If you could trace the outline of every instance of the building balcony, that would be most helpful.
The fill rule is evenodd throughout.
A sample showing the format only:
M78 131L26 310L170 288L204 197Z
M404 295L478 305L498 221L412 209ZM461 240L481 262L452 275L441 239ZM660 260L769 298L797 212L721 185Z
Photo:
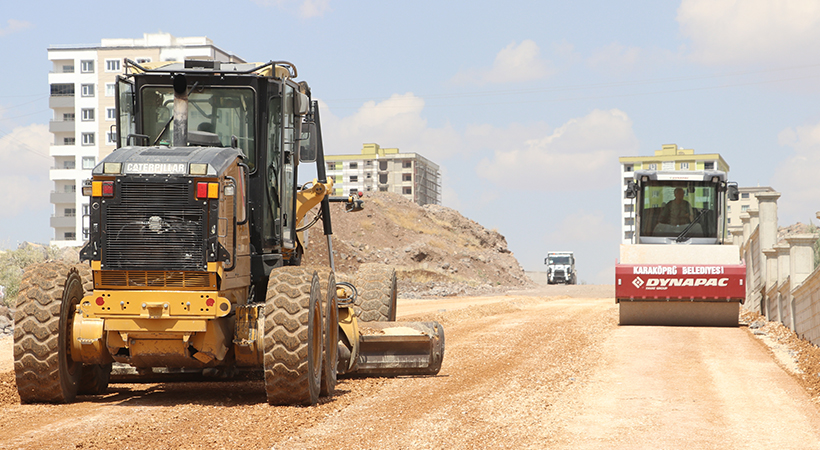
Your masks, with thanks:
M63 121L53 120L49 122L49 130L51 133L66 132L75 132L75 121L71 120L72 121Z
M74 228L76 225L76 216L60 216L52 215L50 219L50 228Z
M50 195L50 203L55 204L74 204L76 200L76 192L62 192L52 191Z
M73 108L75 105L75 95L52 95L49 99L49 108L53 109L58 108Z

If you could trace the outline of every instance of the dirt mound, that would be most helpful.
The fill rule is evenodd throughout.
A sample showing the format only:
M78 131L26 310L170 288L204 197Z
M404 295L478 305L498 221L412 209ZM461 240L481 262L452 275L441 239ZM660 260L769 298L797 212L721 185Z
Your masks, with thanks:
M800 222L787 226L778 228L777 239L778 243L786 243L785 238L797 234L808 234L812 233L815 228L809 224L804 224Z
M514 256L507 247L506 238L496 231L487 229L450 208L437 205L420 206L397 194L378 192L368 194L362 199L366 202L364 212L346 213L342 204L330 204L334 235L332 241L337 272L353 274L361 263L381 263L395 267L398 275L400 296L443 296L488 293L510 288L531 286L531 282ZM327 251L321 223L310 229L308 249L304 263L327 265ZM313 218L311 212L305 220Z

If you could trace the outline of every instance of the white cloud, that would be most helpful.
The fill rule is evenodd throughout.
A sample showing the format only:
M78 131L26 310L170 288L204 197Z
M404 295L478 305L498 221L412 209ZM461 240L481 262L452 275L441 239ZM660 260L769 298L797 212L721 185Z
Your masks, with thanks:
M51 138L46 125L34 124L29 126L16 128L10 133L0 138L0 183L0 203L3 207L3 215L7 220L33 209L39 209L49 204L49 193L51 189L51 183L48 178L48 170L53 160L48 155L48 149Z
M639 145L633 131L631 119L622 111L614 109L609 111L595 110L584 117L570 120L546 136L517 143L506 141L511 148L498 147L492 158L480 161L477 168L478 175L500 186L512 186L531 189L570 190L574 191L605 188L617 180L612 176L612 165L619 155L636 153Z
M321 16L330 9L329 6L330 0L304 0L300 7L300 15L305 18L317 17Z
M798 221L806 223L810 220L815 220L815 212L820 210L820 186L817 182L817 175L820 171L820 123L814 125L785 129L778 136L780 145L793 148L794 152L783 161L775 170L770 182L772 187L783 194L778 201L778 213L781 223L793 223Z
M297 10L300 17L307 18L318 17L330 10L330 0L251 0L255 3L263 7L274 6L284 10Z
M322 116L323 138L325 143L325 151L329 154L357 153L364 143L376 143L385 148L397 148L409 152L416 152L437 161L461 151L460 138L457 132L448 126L437 128L429 127L426 118L421 114L425 104L423 99L410 93L405 94L395 94L388 99L379 103L372 101L365 103L355 114L343 118L337 117L327 105L320 101L320 109Z
M7 19L7 26L3 27L0 27L0 37L12 34L26 29L31 27L33 25L29 22L12 19Z
M683 0L678 10L677 20L682 34L691 40L691 57L696 61L707 64L747 64L773 62L780 63L802 63L807 59L816 60L820 49L820 2L812 0Z
M458 84L485 84L492 83L496 84L529 81L546 78L554 72L550 62L541 57L538 45L533 40L524 40L519 44L513 42L499 52L490 68L462 70L450 80Z

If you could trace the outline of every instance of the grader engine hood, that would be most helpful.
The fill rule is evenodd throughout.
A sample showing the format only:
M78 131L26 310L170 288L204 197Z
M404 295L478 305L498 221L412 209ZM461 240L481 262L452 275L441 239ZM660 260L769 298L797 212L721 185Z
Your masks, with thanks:
M120 270L159 271L206 271L209 264L230 259L230 252L219 244L216 231L218 205L225 173L241 156L238 150L230 148L206 147L126 147L113 152L94 169L91 187L89 241L81 252L81 260L99 261L102 271Z

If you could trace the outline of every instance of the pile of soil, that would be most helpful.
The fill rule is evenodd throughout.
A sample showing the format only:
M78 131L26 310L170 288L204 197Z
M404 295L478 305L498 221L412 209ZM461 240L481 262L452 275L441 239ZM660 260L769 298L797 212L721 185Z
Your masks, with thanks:
M397 194L384 192L374 192L364 196L364 211L346 212L343 204L331 203L331 214L333 229L332 241L336 270L343 275L355 273L359 265L365 263L382 263L396 268L399 283L399 295L405 297L472 295L495 293L512 288L534 286L508 247L505 237L496 231L487 229L450 208L437 205L421 206ZM321 221L309 230L308 245L303 264L328 265L327 248ZM305 217L306 222L312 219L315 210Z

